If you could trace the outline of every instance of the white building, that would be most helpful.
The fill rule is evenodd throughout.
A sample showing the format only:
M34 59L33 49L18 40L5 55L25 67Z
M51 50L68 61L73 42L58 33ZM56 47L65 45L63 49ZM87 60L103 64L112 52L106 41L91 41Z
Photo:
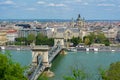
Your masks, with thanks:
M8 30L7 33L7 38L8 42L14 42L16 37L18 37L17 30Z

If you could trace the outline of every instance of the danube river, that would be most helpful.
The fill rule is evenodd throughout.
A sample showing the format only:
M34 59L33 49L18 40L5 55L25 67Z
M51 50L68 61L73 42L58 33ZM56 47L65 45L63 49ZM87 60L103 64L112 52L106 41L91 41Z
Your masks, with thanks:
M68 52L68 54L66 55L58 55L55 60L54 60L52 64L51 71L53 71L55 73L55 77L48 79L51 80L64 80L63 77L64 76L71 76L71 75L72 68L77 68L77 67L82 70L84 70L84 72L86 72L89 77L89 80L96 80L98 76L98 72L99 72L98 70L101 66L103 69L107 69L112 62L115 62L120 61L120 52L86 52L88 53L84 52ZM24 66L25 65L29 65L31 63L32 55L31 56L31 51L10 51L10 52L12 55L13 60L17 61L18 62Z

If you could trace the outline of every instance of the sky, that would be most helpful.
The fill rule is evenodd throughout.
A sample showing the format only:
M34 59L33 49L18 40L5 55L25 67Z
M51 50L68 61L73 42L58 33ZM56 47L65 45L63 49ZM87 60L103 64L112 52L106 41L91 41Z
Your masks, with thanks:
M120 0L0 0L0 19L73 19L71 18L76 19L78 15L79 13L83 19L83 17L87 20L120 20Z

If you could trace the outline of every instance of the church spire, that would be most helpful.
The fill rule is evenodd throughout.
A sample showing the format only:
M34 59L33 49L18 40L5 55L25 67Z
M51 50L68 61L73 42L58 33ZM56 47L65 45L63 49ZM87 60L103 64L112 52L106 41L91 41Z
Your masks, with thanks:
M79 13L78 16L77 21L80 21L81 19L81 15Z
M78 14L78 18L81 18L80 14Z

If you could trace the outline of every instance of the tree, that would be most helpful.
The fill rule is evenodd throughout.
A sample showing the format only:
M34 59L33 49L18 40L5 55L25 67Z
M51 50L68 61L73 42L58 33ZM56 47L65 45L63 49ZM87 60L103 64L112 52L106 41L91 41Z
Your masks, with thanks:
M70 76L64 76L64 80L86 80L87 78L86 73L83 71L79 69L75 69L75 67L72 71L72 75Z
M70 40L74 45L75 46L79 44L81 39L78 37L74 37Z
M87 37L87 43L89 38L89 45L91 45L93 43L103 43L107 45L109 45L109 42L105 36L104 33L100 32L97 32L96 34L94 32L90 33L88 36L84 36L83 41L85 44L85 40ZM107 40L107 41L106 42L106 40Z
M41 76L37 79L40 80L49 80L47 79L49 78L44 75Z
M20 64L16 63L11 60L10 56L3 54L0 53L0 80L27 80L27 79L23 74L24 70L25 69L21 67Z
M112 63L109 68L108 70L104 71L103 72L101 75L103 80L120 80L120 62L115 62L117 63Z
M89 38L85 38L84 44L85 43L86 45L90 45L90 41Z
M31 33L31 35L30 33L27 37L27 40L28 44L29 44L36 40L36 39L35 35Z
M110 67L106 73L107 79L110 80L120 80L120 62L115 62L117 63L112 63L110 66Z
M110 41L107 39L105 39L104 42L105 46L109 46L110 45Z
M46 45L53 46L54 44L54 39L52 38L47 38L49 37L42 35L44 34L39 33L36 37L36 45Z
M26 37L18 37L20 38L15 38L15 42L16 40L15 44L18 45L23 45L23 42L25 45L26 41Z
M100 41L97 43L104 43L104 42L106 38L104 34L100 32L99 32L96 39L98 40L96 41Z

